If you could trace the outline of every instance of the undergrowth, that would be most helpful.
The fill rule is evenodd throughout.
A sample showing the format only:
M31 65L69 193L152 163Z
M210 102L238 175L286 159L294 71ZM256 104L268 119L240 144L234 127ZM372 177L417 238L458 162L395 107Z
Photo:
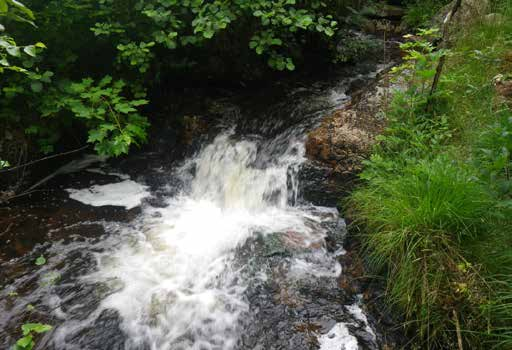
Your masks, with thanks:
M451 2L449 0L405 0L408 10L404 20L407 25L414 28L419 27L423 27L428 26L433 16L439 13L439 10L444 6Z
M387 301L393 309L401 312L417 348L440 349L512 349L512 185L511 177L512 129L512 100L500 94L500 87L512 85L512 21L510 1L493 2L496 11L500 11L501 20L477 20L454 38L454 47L450 50L437 50L431 43L437 35L436 30L421 30L415 40L402 45L406 62L394 71L405 82L401 91L396 92L387 114L388 124L361 176L364 182L351 196L347 204L351 216L364 233L361 237L371 267L387 276ZM433 96L428 95L439 58L444 55L447 62L439 87Z

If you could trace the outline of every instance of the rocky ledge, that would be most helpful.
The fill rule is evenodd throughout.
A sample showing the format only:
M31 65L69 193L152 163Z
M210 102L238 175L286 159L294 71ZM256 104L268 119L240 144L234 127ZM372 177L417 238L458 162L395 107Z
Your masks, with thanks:
M304 187L310 189L304 194L306 199L325 205L333 205L351 189L358 173L362 170L364 161L369 155L376 140L376 136L380 134L385 126L384 113L391 100L393 91L401 86L393 82L387 70L379 75L374 83L354 93L350 102L321 121L320 125L309 133L306 143L306 154L309 160L304 167L302 180L307 182L315 181L314 187L309 184Z

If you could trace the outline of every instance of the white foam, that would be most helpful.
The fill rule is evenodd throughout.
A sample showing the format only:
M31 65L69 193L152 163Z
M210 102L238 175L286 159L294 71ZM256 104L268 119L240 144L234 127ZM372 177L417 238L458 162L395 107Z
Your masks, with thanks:
M308 261L300 258L294 258L291 265L290 270L290 275L298 279L303 278L309 278L310 276L321 277L336 278L341 274L342 270L341 264L331 257L327 255L322 250L321 254L316 254L318 258L313 260ZM310 255L309 258L314 257L316 255Z
M165 208L145 207L138 221L124 227L121 231L122 238L115 248L96 254L98 271L83 278L87 281L113 283L114 292L103 301L93 315L99 315L101 309L114 309L120 314L122 331L128 335L124 349L134 350L147 347L152 350L230 350L235 347L241 332L240 323L250 307L244 293L248 284L243 272L244 267L235 263L236 248L243 245L251 235L292 232L306 242L318 242L326 233L321 221L337 216L337 211L295 207L288 204L296 197L297 186L288 186L289 170L304 160L303 142L291 141L285 153L255 167L255 161L261 156L257 141L233 141L230 132L219 136L195 157L186 162L178 172L185 184L182 194L169 198ZM94 187L84 190L71 190L71 197L92 205L127 204L127 197L134 198L135 206L147 193L145 187L130 180L119 183ZM323 249L318 249L318 256L313 255L306 261L297 263L297 274L310 273L334 277L340 274L340 265ZM66 333L77 331L77 325L70 324L59 327L56 348L68 348ZM265 279L260 273L256 278Z
M337 323L328 333L321 335L318 339L320 347L320 350L359 350L357 338L351 335L345 323Z
M140 205L142 199L149 196L148 187L140 184L131 180L124 180L126 181L102 185L95 185L89 188L79 189L65 189L69 194L70 198L91 206L104 206L108 205L125 207L127 209L131 209Z
M346 306L346 308L357 320L362 321L365 325L365 329L367 333L371 335L372 338L375 342L376 338L376 337L375 333L373 329L370 325L366 316L360 306L359 303L354 303L354 304Z

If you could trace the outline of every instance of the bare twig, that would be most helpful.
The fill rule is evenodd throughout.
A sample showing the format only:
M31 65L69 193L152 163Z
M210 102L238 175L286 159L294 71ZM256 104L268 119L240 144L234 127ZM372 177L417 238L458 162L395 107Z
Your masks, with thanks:
M453 312L453 314L455 322L458 345L458 349L460 350L463 350L463 346L461 332L459 320L457 313L454 309Z
M40 162L58 157L67 155L81 151L90 146L86 145L79 148L69 151L45 157L26 163L13 167L6 169L0 170L0 173L4 173L9 172L35 164Z
M461 6L463 0L456 0L452 8L448 13L443 22L443 26L442 33L441 42L439 45L439 49L446 49L448 45L447 42L448 32L449 26L453 18L456 14ZM442 55L436 68L436 72L434 78L430 91L427 106L427 112L431 112L433 107L433 95L437 89L442 72L445 64L446 56Z
M1 234L0 232L0 237L4 235L9 232L11 228L11 227L15 224L11 222L7 227Z
M18 194L15 194L0 201L0 204L4 204L8 202L13 199L21 197L37 192L44 192L44 190L28 190Z

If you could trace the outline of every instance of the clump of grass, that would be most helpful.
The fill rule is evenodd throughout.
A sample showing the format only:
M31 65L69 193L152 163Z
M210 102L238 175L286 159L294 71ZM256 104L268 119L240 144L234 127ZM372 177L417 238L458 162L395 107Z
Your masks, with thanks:
M371 264L375 269L387 271L387 288L388 298L392 305L403 311L411 327L419 330L418 335L420 341L448 344L453 343L456 329L455 318L463 322L461 315L468 304L481 304L486 294L481 292L477 271L463 256L460 247L463 242L480 234L492 201L486 189L472 176L472 172L442 156L430 161L423 161L405 168L400 176L374 177L367 186L354 192L349 204L360 223L364 223L368 233L362 239ZM473 322L475 315L466 321Z
M495 295L496 298L493 304L488 307L488 312L492 319L493 328L492 341L495 349L512 349L512 326L511 328L512 320L512 275L509 270L509 274L503 275L496 275L496 279L494 282L494 286L498 292Z

